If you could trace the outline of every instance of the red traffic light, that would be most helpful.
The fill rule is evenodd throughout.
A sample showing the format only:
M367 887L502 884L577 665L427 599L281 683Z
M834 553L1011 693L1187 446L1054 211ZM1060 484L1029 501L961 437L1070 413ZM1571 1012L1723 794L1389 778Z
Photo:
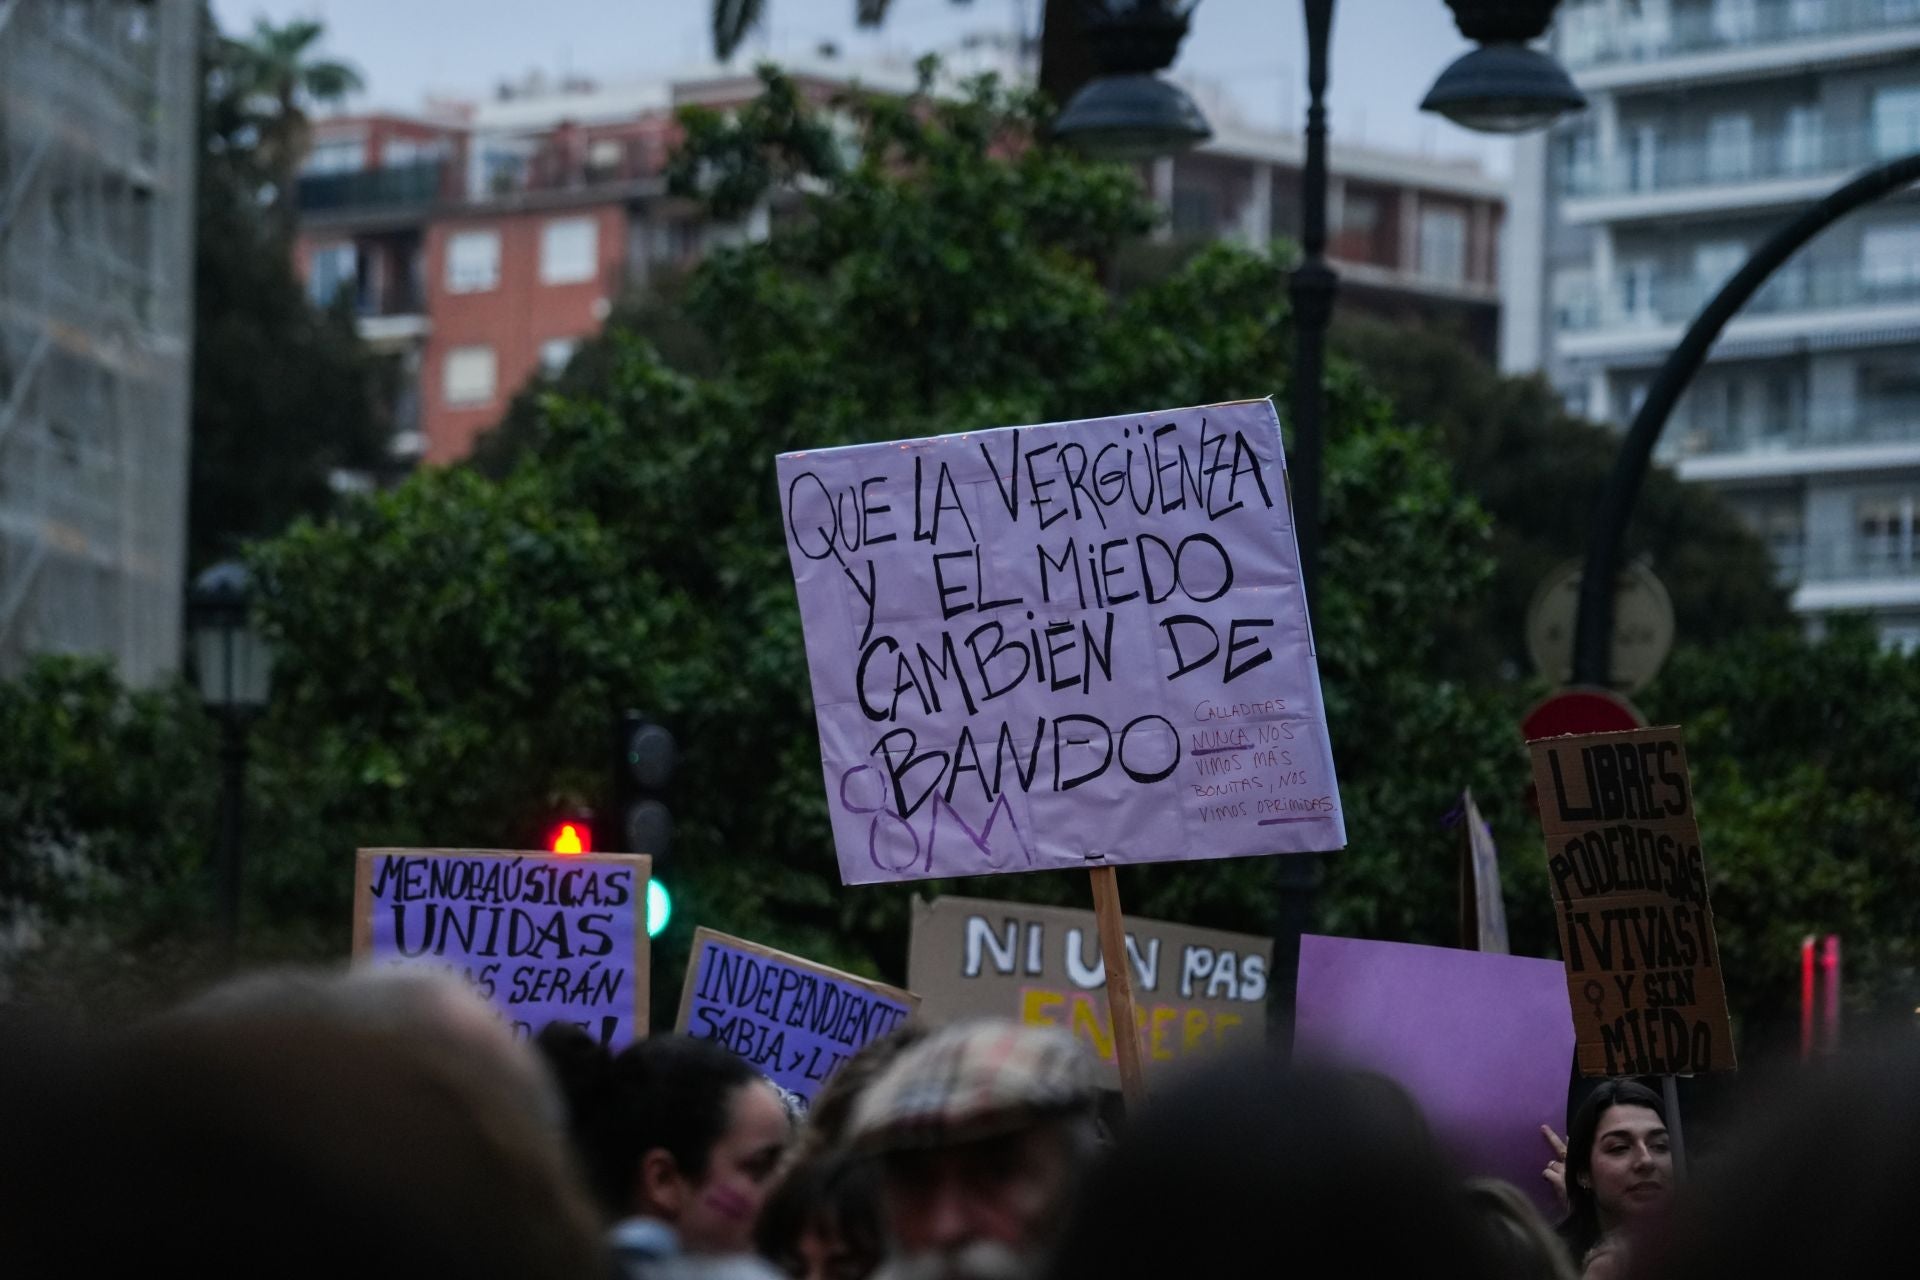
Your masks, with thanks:
M569 821L561 823L550 834L547 846L555 854L579 854L591 852L591 830L585 823Z

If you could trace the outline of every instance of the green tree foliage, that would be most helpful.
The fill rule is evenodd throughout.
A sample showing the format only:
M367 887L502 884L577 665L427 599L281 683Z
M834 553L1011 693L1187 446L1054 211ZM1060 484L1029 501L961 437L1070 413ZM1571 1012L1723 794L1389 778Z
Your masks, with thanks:
M204 55L196 244L189 555L196 566L235 552L244 541L278 533L298 514L322 512L333 501L332 474L379 467L390 435L388 376L355 335L349 288L330 311L315 310L294 273L284 228L261 206L261 192L273 180L250 82L232 62L239 46L216 35L210 21Z
M1813 643L1790 633L1752 633L1715 650L1682 651L1643 700L1654 721L1685 723L1730 1003L1740 1017L1747 1046L1787 1040L1797 1019L1799 944L1804 935L1841 934L1849 1014L1908 1022L1920 997L1920 655L1883 651L1865 620L1837 623L1826 640Z
M1496 572L1487 601L1452 622L1447 645L1455 660L1452 670L1463 676L1532 669L1524 641L1526 610L1542 580L1566 560L1584 558L1592 513L1621 445L1618 433L1570 416L1548 385L1540 379L1502 377L1452 335L1352 316L1336 328L1336 345L1361 366L1398 408L1402 419L1438 430L1457 488L1472 495L1492 519ZM1677 635L1706 646L1753 629L1785 627L1789 618L1784 592L1775 585L1766 551L1715 493L1698 485L1684 485L1665 467L1649 471L1628 534L1626 556L1645 559L1667 588L1674 604Z
M69 959L79 954L115 968L131 967L127 952L191 933L201 895L199 877L205 838L211 833L215 769L210 728L197 704L184 687L137 693L121 687L107 661L46 657L0 688L0 999L5 995L21 958L56 952Z
M671 366L633 332L617 328L580 356L600 370L597 387L565 379L491 447L492 465L542 471L574 509L590 513L672 601L677 621L657 634L638 697L677 728L692 768L677 797L695 904L680 915L898 974L909 890L837 888L771 457L780 450L1279 393L1290 347L1280 266L1272 260L1223 248L1197 256L1171 277L1117 299L1101 284L1104 264L1153 217L1130 173L1026 142L1042 118L1037 100L980 86L963 101L857 101L857 146L846 156L822 147L790 84L775 78L760 108L728 118L692 115L678 173L684 188L738 211L765 195L770 176L805 172L815 193L771 240L711 257L677 309L703 352L697 374ZM1355 849L1330 870L1335 922L1391 935L1438 938L1450 917L1452 836L1438 824L1462 784L1495 794L1518 749L1503 718L1458 685L1432 679L1433 619L1467 602L1489 573L1484 519L1455 492L1429 437L1396 428L1384 402L1344 367L1332 386L1327 597L1316 625ZM1271 864L1256 861L1126 872L1129 909L1258 930L1269 927ZM1010 877L973 890L1084 902L1085 885L1073 877Z
M252 31L246 39L218 39L217 55L226 92L253 129L252 151L263 174L271 181L273 205L282 232L290 232L297 211L296 176L311 139L310 107L338 102L364 87L358 70L348 63L316 56L315 49L324 35L324 23L311 19L296 19L277 26L265 17L257 17Z
M1041 108L983 84L963 100L847 103L854 145L826 148L787 82L775 78L756 111L691 119L682 183L744 209L795 174L808 194L767 241L717 253L678 292L626 307L561 377L530 394L486 448L487 467L426 473L274 539L254 552L280 657L274 707L258 732L249 909L255 954L338 955L345 947L352 849L375 844L528 844L560 803L605 802L607 729L621 707L645 708L677 733L675 921L655 952L655 1009L669 1017L692 926L705 923L868 972L901 976L909 897L947 889L1085 904L1078 876L1011 876L953 886L843 889L835 872L799 622L778 511L772 456L782 450L1272 394L1282 397L1291 339L1279 263L1217 247L1120 296L1104 285L1117 254L1151 222L1132 176L1032 142ZM1528 769L1502 681L1460 678L1456 620L1484 612L1499 543L1434 427L1407 426L1356 363L1335 362L1330 381L1324 580L1314 622L1352 846L1327 861L1321 926L1336 932L1435 942L1452 940L1457 832L1442 825L1461 786L1474 787L1503 847L1516 951L1553 954L1539 830L1520 804ZM1869 745L1920 741L1912 665L1844 637L1819 646L1766 637L1678 660L1649 697L1654 714L1691 724L1721 935L1742 1016L1763 1026L1780 999L1771 975L1783 941L1810 927L1861 933L1856 973L1887 993L1911 970L1913 842L1913 761ZM1272 921L1271 860L1241 860L1123 870L1129 911L1261 931Z

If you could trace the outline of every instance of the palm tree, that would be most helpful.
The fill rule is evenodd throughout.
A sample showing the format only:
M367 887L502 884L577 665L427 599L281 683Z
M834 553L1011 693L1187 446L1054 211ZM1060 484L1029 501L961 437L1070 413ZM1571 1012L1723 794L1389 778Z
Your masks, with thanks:
M1096 73L1082 35L1082 11L1091 0L1045 0L1040 43L1039 87L1057 104L1064 104L1076 90ZM747 34L766 19L767 0L712 0L712 28L715 56L722 61L729 59ZM891 0L854 0L856 21L863 28L882 25ZM959 5L970 0L952 0Z
M297 19L279 27L259 17L250 38L224 41L225 70L232 80L233 95L253 119L262 165L274 182L274 205L284 228L290 229L295 211L295 179L311 135L308 107L337 101L365 87L359 71L349 63L312 56L312 49L324 32L323 23Z

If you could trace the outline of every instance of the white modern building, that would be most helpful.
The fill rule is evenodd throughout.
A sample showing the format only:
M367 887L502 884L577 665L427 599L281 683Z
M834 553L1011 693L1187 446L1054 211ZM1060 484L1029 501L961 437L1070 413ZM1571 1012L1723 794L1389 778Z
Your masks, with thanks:
M1510 372L1545 370L1577 413L1624 427L1659 366L1697 312L1770 232L1866 166L1920 150L1920 0L1562 0L1554 49L1590 100L1590 111L1518 146L1508 216L1501 361ZM1659 455L1685 478L1719 487L1772 547L1796 608L1815 626L1829 612L1871 611L1891 644L1920 645L1920 197L1910 189L1847 216L1795 256L1729 325L1668 424Z

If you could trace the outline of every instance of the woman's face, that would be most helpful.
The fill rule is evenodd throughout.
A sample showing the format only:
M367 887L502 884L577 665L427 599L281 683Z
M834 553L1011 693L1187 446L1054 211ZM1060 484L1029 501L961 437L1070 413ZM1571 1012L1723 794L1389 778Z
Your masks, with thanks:
M688 1188L683 1209L675 1225L683 1248L691 1254L744 1254L752 1250L752 1232L791 1134L787 1111L776 1091L766 1082L756 1082L736 1089L730 1104L728 1125L711 1151L704 1176Z
M1600 1117L1590 1158L1590 1172L1582 1177L1594 1196L1602 1230L1612 1230L1665 1201L1672 1187L1672 1160L1666 1126L1655 1112L1643 1106L1621 1105L1609 1107Z

